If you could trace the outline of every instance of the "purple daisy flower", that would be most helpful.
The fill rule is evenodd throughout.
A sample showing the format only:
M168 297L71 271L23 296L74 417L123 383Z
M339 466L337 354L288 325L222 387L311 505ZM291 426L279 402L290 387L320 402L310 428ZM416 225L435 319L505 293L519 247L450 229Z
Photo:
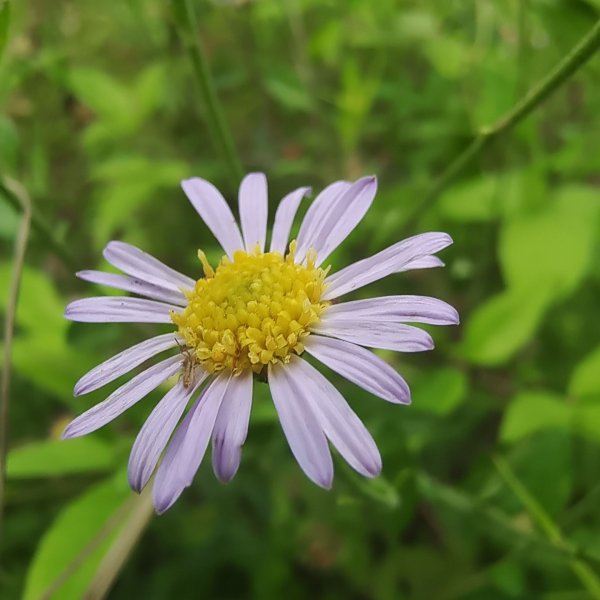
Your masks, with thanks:
M136 344L94 368L76 383L75 396L96 390L168 349L176 353L137 374L103 401L72 421L64 432L65 439L85 435L107 424L170 378L179 374L179 379L154 408L138 435L129 459L129 483L136 492L144 488L159 464L153 487L154 506L159 514L168 509L191 483L212 438L212 466L217 477L225 483L233 478L239 466L251 408L254 374L266 377L279 419L290 448L303 471L315 483L327 489L332 486L333 468L328 439L353 469L367 477L375 477L381 470L381 458L373 438L336 388L302 356L307 353L353 383L389 402L408 405L411 393L404 379L389 365L365 347L413 353L434 348L429 333L406 323L458 324L458 312L442 300L405 294L338 303L338 298L395 272L444 266L434 254L453 243L448 234L433 232L414 236L332 274L321 265L363 218L374 198L377 186L376 177L364 177L353 183L341 181L329 185L312 201L295 240L287 242L300 201L311 191L302 187L285 196L277 208L268 252L266 248L268 202L266 177L259 172L245 176L239 191L240 229L225 199L213 185L199 177L183 181L182 188L226 253L214 269L201 251L197 252L205 274L197 281L178 272L130 244L112 241L104 249L104 258L124 275L87 270L77 274L80 278L144 297L90 297L70 303L64 313L69 320L85 322L145 322L173 324L175 331Z

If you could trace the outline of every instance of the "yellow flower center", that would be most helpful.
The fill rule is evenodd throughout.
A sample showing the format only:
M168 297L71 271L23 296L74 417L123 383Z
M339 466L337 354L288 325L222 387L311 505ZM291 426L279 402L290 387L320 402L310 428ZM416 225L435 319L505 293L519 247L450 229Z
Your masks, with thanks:
M212 372L228 369L236 375L249 368L258 374L268 363L289 362L292 353L301 354L304 350L303 340L329 303L321 300L327 269L315 267L315 254L309 252L305 265L294 263L295 240L286 256L276 252L261 253L258 248L251 254L238 250L231 260L224 256L214 271L202 251L198 253L205 276L197 281L193 290L187 294L188 304L182 313L172 313L171 318L188 347L184 351L206 370Z

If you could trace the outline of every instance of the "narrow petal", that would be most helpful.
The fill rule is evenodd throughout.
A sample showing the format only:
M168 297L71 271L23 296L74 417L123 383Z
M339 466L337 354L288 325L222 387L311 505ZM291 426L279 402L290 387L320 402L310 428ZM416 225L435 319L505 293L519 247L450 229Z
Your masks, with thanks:
M296 370L296 364L280 365L269 365L269 384L271 393L280 422L290 448L301 468L310 479L318 485L327 489L331 487L333 476L333 465L330 452L325 435L311 407L303 380Z
M407 295L396 295L398 296L377 297L368 299L345 302L331 306L327 310L327 317L328 323L338 323L355 322L360 319L372 321L395 322L416 322L440 325L453 325L459 322L458 312L452 306L441 300L425 296Z
M328 286L323 299L330 300L336 298L383 278L392 273L402 271L410 262L438 252L452 243L452 239L445 233L432 232L414 236L391 246L384 250L368 258L359 261L341 270L326 279Z
M410 390L403 378L388 364L378 356L360 346L342 340L314 335L310 335L305 342L306 351L331 369L355 384L379 397L392 403L405 404L410 404Z
M330 337L338 338L356 344L369 347L405 352L417 352L431 350L434 346L431 336L424 330L408 325L363 320L355 323L347 322L329 322L325 315L318 325L311 330L315 333Z
M300 227L297 238L297 244L296 257L300 256L299 262L304 258L320 226L333 207L335 200L349 189L352 184L346 181L337 181L324 188L313 201L309 207L305 215Z
M395 272L402 272L412 270L435 268L440 267L444 267L445 263L437 257L432 255L426 255L415 259L406 264L400 269Z
M307 187L303 187L293 191L284 197L279 204L275 216L274 224L271 237L270 251L285 254L287 250L289 240L289 236L296 213L302 199L311 193L311 188Z
M181 366L181 357L177 355L169 358L147 369L113 392L107 399L93 407L72 421L66 428L63 434L64 439L82 436L98 429L113 420L151 392L170 377L176 374Z
M316 264L320 265L331 253L349 234L362 219L371 205L377 191L377 181L374 176L360 178L349 188L331 202L329 209L320 223L316 225L311 240L307 239L303 248L299 251L296 260L300 262L303 258L302 251L311 249L315 249L317 256Z
M295 379L304 387L306 396L312 407L313 411L326 435L349 465L361 474L367 477L375 477L380 473L382 465L379 451L371 435L340 393L320 372L307 362L297 356L292 358Z
M250 370L238 376L232 378L229 387L221 405L214 428L212 439L213 443L212 458L213 469L217 477L223 482L227 483L234 477L239 467L241 456L241 448L246 440L252 400L253 376Z
M65 317L73 321L95 323L121 322L140 323L172 323L170 316L170 311L181 312L181 307L149 300L127 297L107 296L109 297L95 297L76 300L70 303L65 310Z
M182 421L170 442L158 469L153 489L154 506L159 514L165 512L178 498L186 487L190 485L201 463L207 448L220 407L230 381L230 376L220 375L215 378L206 388Z
M83 280L117 289L131 292L154 300L182 306L186 306L187 302L186 298L182 292L160 287L130 276L104 272L91 270L86 270L75 273L77 277Z
M258 243L261 252L264 251L266 236L268 212L268 200L267 181L266 176L262 173L250 173L242 180L239 191L239 208L241 225L245 246L247 252L252 252Z
M220 192L210 183L200 178L193 178L182 181L181 185L186 195L195 209L206 224L227 254L231 259L236 251L244 248L241 236L233 214L230 208Z
M163 398L156 406L145 422L136 439L131 452L128 465L128 478L131 488L138 493L145 487L155 469L161 454L164 450L191 397L195 394L209 373L203 371L201 377L189 389L184 386L183 381L179 381Z
M122 375L130 371L155 355L177 345L177 341L173 332L148 339L125 350L105 361L84 375L76 384L74 390L74 395L79 396L95 390L113 381Z
M195 281L169 267L154 257L134 246L123 242L112 241L105 247L103 254L106 260L111 264L125 273L131 276L151 284L176 291L183 289L193 289Z

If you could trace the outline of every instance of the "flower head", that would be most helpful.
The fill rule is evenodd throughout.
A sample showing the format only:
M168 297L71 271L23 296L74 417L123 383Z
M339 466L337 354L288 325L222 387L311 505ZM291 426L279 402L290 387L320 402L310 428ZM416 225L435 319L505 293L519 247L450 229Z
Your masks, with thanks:
M429 333L406 323L415 322L444 325L458 323L458 313L445 302L429 297L403 295L339 302L340 297L393 273L444 265L434 254L453 243L446 233L427 233L414 236L332 274L323 263L363 218L376 194L376 178L367 176L353 183L342 181L331 184L319 194L308 209L295 240L288 239L298 206L310 190L302 187L285 196L277 208L268 252L265 247L267 234L267 185L265 175L253 172L243 179L239 193L241 232L225 199L213 185L196 177L181 184L190 201L226 252L217 265L212 266L202 251L197 252L204 274L196 281L176 271L136 247L120 242L109 242L103 256L124 275L93 271L79 272L80 278L136 294L143 298L110 296L77 300L68 305L65 314L71 320L89 322L147 322L172 324L173 332L153 337L121 352L84 375L74 387L76 396L96 390L169 349L172 355L141 371L107 398L71 422L63 433L66 438L85 435L108 423L173 376L180 377L151 412L136 439L129 459L129 481L133 489L140 492L158 466L153 491L156 510L164 513L192 481L212 438L212 462L216 476L223 481L230 481L238 469L247 432L255 373L267 379L278 416L292 453L307 476L323 488L332 487L333 467L328 439L353 469L370 478L381 471L381 457L371 436L339 392L305 357L310 355L350 381L391 403L409 404L410 390L400 374L366 347L408 352L428 350L434 346Z

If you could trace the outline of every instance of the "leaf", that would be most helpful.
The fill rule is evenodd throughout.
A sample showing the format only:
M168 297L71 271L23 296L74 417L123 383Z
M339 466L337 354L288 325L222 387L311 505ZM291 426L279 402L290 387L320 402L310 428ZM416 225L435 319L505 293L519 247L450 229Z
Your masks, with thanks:
M290 110L309 112L314 110L314 102L307 90L298 80L291 80L288 75L284 77L276 77L272 76L265 81L264 85L268 93L272 97L284 107Z
M571 377L568 388L569 393L575 396L584 397L582 396L600 395L600 347L587 356L577 366L574 370Z
M115 455L111 445L96 438L87 437L68 440L46 440L32 443L12 449L7 455L7 477L12 478L26 478L56 476L103 471L109 470L113 466Z
M535 432L546 429L555 429L570 430L573 414L573 407L566 403L562 397L544 392L523 392L514 397L505 413L500 432L500 439L507 443L514 443Z
M581 435L596 443L600 443L600 404L598 403L591 404L577 405L575 411L575 430Z
M38 600L49 587L73 561L77 559L90 541L105 527L107 522L132 494L126 485L123 473L119 472L118 476L103 482L91 488L64 508L41 539L27 573L23 600ZM62 600L80 600L117 531L115 530L98 544L97 548L88 556L83 558L83 562L52 597Z
M484 365L498 365L505 362L532 338L540 322L549 303L549 292L539 286L515 291L507 290L490 298L473 312L466 324L465 335L461 348L462 354L473 363Z
M481 222L491 220L498 216L499 204L498 192L499 188L499 177L492 175L485 175L453 185L443 194L439 202L439 209L444 217L460 222Z
M450 368L443 368L435 370L431 370L414 386L412 395L415 408L421 410L437 414L441 416L451 413L465 397L468 387L468 379L462 371Z
M0 61L7 43L11 12L11 6L9 0L0 0Z
M508 287L523 289L543 286L551 292L554 297L562 298L574 291L585 275L590 265L597 237L600 208L596 189L579 186L570 186L562 189L551 204L535 213L511 220L504 227L501 233L499 248L500 262Z

